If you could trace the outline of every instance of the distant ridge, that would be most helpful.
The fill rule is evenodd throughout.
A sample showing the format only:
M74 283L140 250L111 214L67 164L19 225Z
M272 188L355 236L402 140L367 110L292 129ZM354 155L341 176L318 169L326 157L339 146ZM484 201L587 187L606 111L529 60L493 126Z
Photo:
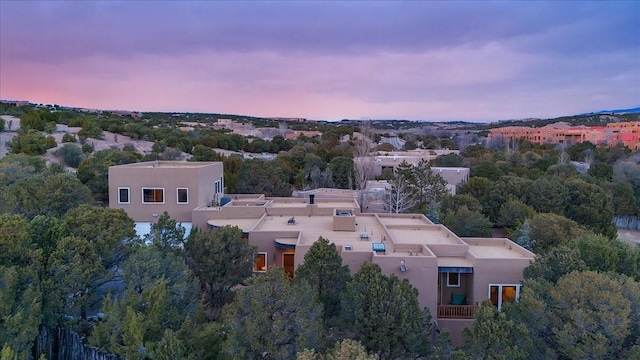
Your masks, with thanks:
M607 110L603 110L595 112L581 114L579 115L599 114L615 114L636 113L640 113L640 107L637 107L633 108L623 109Z

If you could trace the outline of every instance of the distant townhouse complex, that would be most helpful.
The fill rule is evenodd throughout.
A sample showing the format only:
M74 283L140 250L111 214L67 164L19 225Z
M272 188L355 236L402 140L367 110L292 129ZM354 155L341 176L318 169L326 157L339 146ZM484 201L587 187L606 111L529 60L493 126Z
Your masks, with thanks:
M229 225L240 228L249 243L256 248L254 271L260 273L273 266L283 267L292 278L295 270L304 260L304 256L314 242L323 237L336 245L345 265L354 273L367 261L380 265L384 274L393 274L412 283L418 290L421 305L429 308L439 327L449 329L455 344L460 343L462 329L472 323L474 313L479 303L488 299L499 309L505 302L516 301L520 294L523 269L534 259L534 254L505 238L461 238L442 225L434 224L421 214L383 214L361 213L356 199L304 198L269 198L259 194L225 194L222 162L175 162L156 161L114 166L109 169L109 185L110 207L124 209L138 226L147 227L164 211L189 228L212 229Z
M632 150L640 150L640 122L628 122L610 123L605 126L571 126L563 122L552 124L537 128L520 126L509 126L490 130L488 137L491 140L497 137L502 137L508 140L519 139L527 140L533 143L539 144L552 143L550 144L565 143L573 144L587 141L597 144L604 144L612 146L618 144L622 144Z

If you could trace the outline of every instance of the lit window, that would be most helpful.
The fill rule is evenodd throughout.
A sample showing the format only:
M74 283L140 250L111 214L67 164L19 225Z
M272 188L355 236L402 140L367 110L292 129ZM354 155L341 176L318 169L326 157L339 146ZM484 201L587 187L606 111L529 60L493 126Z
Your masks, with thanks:
M144 188L142 189L143 197L143 203L164 203L164 189L162 188Z
M458 273L447 273L447 287L460 287L460 274Z
M128 188L118 188L118 203L121 204L129 204L130 202L129 191L131 190Z
M514 302L518 301L520 293L520 289L521 285L517 284L489 284L489 292L488 296L494 306L501 310L503 304L509 302Z
M260 252L256 254L255 254L253 271L256 272L266 272L267 268L267 253L265 252Z
M182 204L187 204L188 202L188 189L186 188L178 188L177 191L177 203Z

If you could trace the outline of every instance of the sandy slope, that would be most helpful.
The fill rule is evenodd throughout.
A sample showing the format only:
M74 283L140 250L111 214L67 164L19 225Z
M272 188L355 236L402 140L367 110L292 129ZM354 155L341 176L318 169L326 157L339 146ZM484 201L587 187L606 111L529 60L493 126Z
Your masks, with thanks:
M108 132L104 132L104 140L92 139L87 139L87 143L93 145L95 151L103 150L113 147L121 149L127 144L132 144L140 154L148 154L152 152L153 143L148 141L138 140L133 140L126 136ZM20 127L20 119L12 116L3 115L2 118L5 119L5 131L0 133L0 158L6 155L9 152L5 145L7 141L11 140L17 134L16 130ZM69 127L65 125L58 124L55 132L51 134L55 139L58 146L48 150L44 157L50 163L58 163L62 161L53 154L59 147L63 146L62 137L66 134L72 134L76 136L81 127ZM8 121L12 121L11 129L8 129Z

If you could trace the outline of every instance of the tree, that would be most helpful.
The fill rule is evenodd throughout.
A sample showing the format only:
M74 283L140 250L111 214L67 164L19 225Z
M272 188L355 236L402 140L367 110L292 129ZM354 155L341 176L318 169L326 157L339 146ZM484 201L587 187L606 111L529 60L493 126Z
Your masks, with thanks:
M65 143L61 148L56 151L56 155L58 155L62 157L65 164L71 167L76 168L78 167L83 158L83 153L81 148L77 145L70 143Z
M352 189L354 181L354 162L353 158L348 157L344 156L339 156L332 158L329 164L333 177L333 181L336 187L343 189Z
M390 213L406 213L416 205L416 199L410 187L409 179L407 178L408 172L403 170L406 166L408 170L409 165L403 161L398 167L399 171L396 171L393 177L389 182L391 187L387 196L387 205Z
M55 147L56 145L55 139L51 136L44 136L41 132L34 130L20 130L17 135L13 139L6 142L6 147L11 150L11 152L16 154L21 153L28 155L41 155L45 153L47 149Z
M530 233L529 219L525 219L524 221L518 230L516 237L514 241L519 245L523 247L528 250L532 251L535 243L531 238Z
M567 182L567 190L570 200L567 204L566 213L569 218L586 227L596 232L612 238L616 235L616 231L615 227L612 223L613 213L613 206L610 198L605 190L596 185L590 184L578 179L572 179Z
M429 163L427 160L421 159L417 165L411 167L408 177L411 191L415 194L417 200L418 206L422 207L432 203L440 203L448 193L447 186L447 182L438 174L433 172Z
M380 266L366 261L348 284L342 304L343 324L354 335L354 339L361 342L369 351L384 359L404 358L411 357L415 358L428 355L431 350L429 340L431 332L431 318L428 309L421 309L418 302L418 292L405 278L401 280L394 275L388 277L382 274Z
M105 315L104 320L95 325L90 340L91 344L123 355L129 355L139 350L142 345L151 353L161 356L169 356L173 352L187 351L184 339L176 339L176 333L180 331L188 331L184 326L196 313L198 302L198 282L181 258L171 253L164 253L154 246L141 246L127 259L122 268L122 277L125 284L125 292L115 297L106 299L102 311Z
M609 239L601 235L591 234L587 234L577 237L571 240L567 246L577 250L589 270L603 272L615 272L640 279L640 273L638 267L639 261L637 252L628 244L617 239Z
M291 196L292 191L287 178L280 167L276 166L263 160L255 159L252 159L243 161L238 177L238 183L235 190L239 193L263 193L267 196L278 197L282 197Z
M478 211L470 211L464 204L456 212L448 211L443 218L442 223L457 235L461 237L491 237L491 222Z
M372 177L373 167L373 158L369 157L369 153L373 150L374 144L371 138L371 124L369 123L362 122L359 129L360 137L355 143L354 150L354 182L357 190L362 190L366 188L367 181ZM359 202L362 206L362 195Z
M538 214L529 220L530 230L530 236L534 243L534 253L542 255L554 247L568 243L570 239L588 232L574 221L559 215L549 213L547 214Z
M517 199L510 198L501 206L498 215L498 224L511 229L515 229L524 223L529 218L533 217L535 211L532 207Z
M208 147L200 144L193 147L193 157L189 161L220 161L220 157L215 151Z
M64 316L79 316L82 320L86 320L89 306L94 303L95 290L94 281L102 276L105 270L93 243L85 239L74 237L66 237L58 242L56 249L52 252L47 265L47 276L43 285L43 290L46 317L45 321L50 325L61 323Z
M565 275L575 271L587 271L587 266L581 257L580 252L565 245L551 248L547 253L540 255L522 272L525 279L531 279L541 281L546 281L554 284Z
M378 360L379 356L368 354L366 349L360 342L350 339L344 339L344 340L337 342L333 348L325 355L319 354L312 350L306 349L297 355L296 360Z
M93 243L98 254L105 269L111 269L126 257L129 245L135 236L134 222L126 213L123 209L117 209L107 208L85 205L81 205L68 212L63 218L64 222L74 236L86 239Z
M80 181L90 189L93 196L96 201L107 202L109 198L108 195L108 169L110 166L134 163L139 160L136 154L129 152L122 152L116 149L106 149L94 153L93 156L86 158L79 164L76 175Z
M552 342L560 355L569 358L614 358L622 349L621 347L630 330L631 303L623 296L621 284L595 272L573 272L562 277L549 294L548 307L551 316Z
M104 138L104 134L102 129L97 123L90 119L86 119L82 125L82 129L78 131L78 136L87 138L102 139Z
M91 195L88 189L75 178L72 174L66 173L51 174L43 173L33 177L15 182L7 188L0 196L2 202L8 212L23 214L28 218L32 218L38 215L62 216L72 209L82 204L88 204L91 200Z
M167 211L164 211L156 223L152 223L151 226L150 233L146 237L146 242L152 244L160 249L164 252L171 251L177 251L183 247L186 239L185 236L186 229L175 220L171 218Z
M204 303L208 308L210 317L217 318L221 308L232 299L232 288L241 283L252 275L254 250L242 237L242 231L236 227L226 226L205 232L197 231L190 236L185 246L187 260L187 264L199 280Z
M474 320L472 327L463 329L463 335L464 345L460 350L470 358L485 359L529 359L533 345L527 327L523 324L508 318L505 312L499 310L489 301L484 301L475 313Z
M232 357L244 359L293 359L297 353L305 349L322 347L323 343L322 313L321 306L314 300L309 287L304 282L292 287L291 281L281 267L270 267L265 274L252 278L247 287L238 291L234 300L223 312L223 320L228 337L228 351Z
M342 264L342 260L335 245L321 236L309 249L304 258L304 262L296 269L295 276L296 282L305 282L310 286L315 299L319 303L323 305L323 318L326 323L340 314L340 297L346 286L347 281L351 278L348 267Z

